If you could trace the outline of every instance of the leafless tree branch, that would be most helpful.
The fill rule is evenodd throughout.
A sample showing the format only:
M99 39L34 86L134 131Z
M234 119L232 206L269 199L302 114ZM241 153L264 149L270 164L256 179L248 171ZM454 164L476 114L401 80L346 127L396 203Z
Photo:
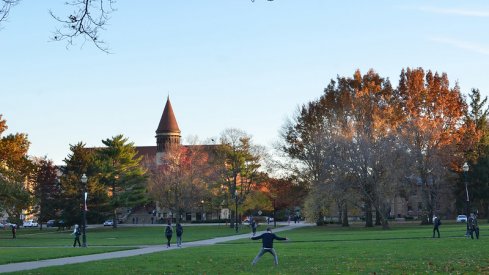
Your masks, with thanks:
M82 36L87 41L91 41L97 48L106 53L110 53L109 49L103 40L101 40L99 34L100 30L104 30L110 17L108 16L115 10L113 6L116 1L114 0L71 0L70 2L66 2L66 5L72 6L75 8L74 12L65 19L56 15L53 11L50 11L51 16L56 20L62 24L62 28L57 29L53 34L52 40L57 41L67 41L67 47L74 45L75 39Z
M10 9L17 4L21 0L0 0L0 23L6 20L10 12Z

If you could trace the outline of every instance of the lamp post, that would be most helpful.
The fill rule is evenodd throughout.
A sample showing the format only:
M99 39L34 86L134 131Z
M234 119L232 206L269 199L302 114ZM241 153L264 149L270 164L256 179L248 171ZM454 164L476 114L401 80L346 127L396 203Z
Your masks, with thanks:
M234 194L235 196L235 228L237 234L238 232L238 192L236 189Z
M470 204L468 190L467 173L469 170L469 165L465 162L462 168L464 173L464 179L466 195L466 210L467 218L468 218L470 214L469 212L469 208Z
M82 245L83 247L87 247L86 232L87 218L86 220L87 204L87 185L88 179L85 173L84 173L81 178L81 181L84 185L84 189L83 198L84 202L83 215L83 220L82 239Z
M202 212L202 214L201 217L203 223L205 221L204 206L204 200L201 200Z

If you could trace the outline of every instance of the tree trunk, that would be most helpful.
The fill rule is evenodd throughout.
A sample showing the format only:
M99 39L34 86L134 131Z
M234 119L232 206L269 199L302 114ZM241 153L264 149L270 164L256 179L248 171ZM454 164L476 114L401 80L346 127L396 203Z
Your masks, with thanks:
M383 230L391 229L390 228L388 220L391 210L390 204L386 202L381 207L380 211L378 210L377 212L379 216Z
M365 226L368 227L373 227L373 223L372 210L371 205L368 201L366 204L365 202Z
M348 215L348 208L346 200L343 205L342 212L343 212L342 217L343 218L342 221L342 225L343 227L347 227L349 226Z
M381 214L379 210L376 210L375 224L376 226L381 225L382 225L382 218Z
M114 202L113 217L113 227L114 229L117 228L117 211L116 198L115 181L112 184L112 198Z
M382 228L385 230L390 229L389 222L388 224L388 219L384 217L382 220Z
M338 224L342 223L343 205L340 201L337 202L338 214L338 222L337 222Z
M230 228L234 228L235 214L236 214L235 211L231 211L230 219L230 223L229 221Z
M113 217L113 228L117 228L117 208L114 208Z

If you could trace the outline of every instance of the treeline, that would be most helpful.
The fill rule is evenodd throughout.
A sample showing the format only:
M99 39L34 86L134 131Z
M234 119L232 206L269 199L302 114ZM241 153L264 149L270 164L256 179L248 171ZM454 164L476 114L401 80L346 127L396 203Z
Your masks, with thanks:
M20 223L22 212L33 215L42 223L50 219L62 219L68 224L79 223L84 205L82 193L88 191L88 223L99 222L112 215L117 226L118 211L139 206L162 207L178 220L187 212L217 212L225 207L231 210L231 220L235 220L237 214L254 215L260 210L268 214L280 211L285 215L302 214L296 206L302 206L309 221L321 221L323 217L337 215L344 225L348 225L348 215L365 216L366 226L381 224L388 229L388 220L393 213L392 205L397 198L410 201L415 195L418 205L410 205L415 210L421 208L420 220L430 223L434 214L443 215L448 211L467 212L465 187L461 167L466 161L470 168L465 179L468 183L471 210L477 210L486 215L489 211L489 142L486 100L477 89L470 90L468 98L463 96L457 84L450 86L447 74L408 68L401 71L398 85L394 88L390 81L372 70L362 75L358 70L353 76L333 78L319 98L303 105L282 130L280 148L288 160L279 168L267 165L272 160L264 148L253 143L251 136L238 129L228 129L222 132L220 137L204 145L193 144L169 149L156 166L155 159L142 159L134 145L121 135L103 140L100 148L86 148L83 142L70 146L70 154L65 158L63 166L57 167L47 158L32 158L28 156L29 142L25 134L2 135L7 128L6 121L0 117L0 211L6 211L11 222ZM285 172L281 178L270 178L269 171L277 175L277 171ZM83 173L89 178L86 186L80 181Z
M168 148L162 158L157 160L155 155L147 156L140 155L133 143L121 134L101 141L103 146L88 149L83 141L70 146L70 151L62 166L55 166L50 159L32 157L28 155L29 142L25 134L3 136L0 141L0 213L4 211L8 214L8 221L19 225L25 216L33 217L41 223L51 219L62 220L66 225L81 224L85 205L84 192L88 193L87 206L87 223L100 223L108 217L112 217L115 228L119 219L127 216L134 207L143 207L155 210L157 206L172 218L178 220L185 217L185 213L200 212L215 213L224 208L231 209L230 221L234 221L236 217L235 207L239 207L238 212L245 215L255 214L260 210L269 213L275 210L290 208L300 203L300 190L289 181L270 179L262 166L268 157L264 148L253 143L251 136L238 129L227 129L221 133L218 144L214 142L200 146L196 140L190 145L178 145ZM0 136L6 128L6 121L0 118ZM82 174L88 178L86 183L82 182Z
M372 70L363 75L357 70L352 77L338 77L332 80L318 99L304 104L283 129L280 149L295 162L295 166L290 168L299 179L308 184L310 191L305 203L308 219L321 221L324 216L333 216L330 210L334 205L339 211L339 217L344 225L348 225L348 214L359 208L362 212L355 215L365 217L367 226L374 226L372 213L376 213L376 223L388 228L388 219L392 211L391 206L395 198L409 199L410 195L417 191L422 203L422 221L430 223L433 216L437 210L449 208L452 201L458 200L457 209L465 211L463 205L465 194L460 174L463 163L468 162L471 168L469 186L473 209L487 209L488 203L487 156L488 144L486 99L481 99L480 92L474 88L470 93L470 102L462 95L457 84L450 86L448 76L420 68L412 69L402 69L397 87L393 87L390 81Z

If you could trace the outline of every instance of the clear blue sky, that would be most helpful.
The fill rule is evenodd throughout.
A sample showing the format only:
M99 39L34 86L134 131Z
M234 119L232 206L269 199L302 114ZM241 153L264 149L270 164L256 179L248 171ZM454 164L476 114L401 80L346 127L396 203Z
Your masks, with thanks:
M224 129L232 127L241 129L252 135L256 143L267 146L278 139L278 132L287 117L291 116L299 105L319 97L331 77L351 75L357 69L366 72L370 67L391 80L395 86L402 67L419 67L448 73L452 86L457 80L464 94L474 87L489 95L489 5L488 1L385 1L257 0L253 3L249 0L118 1L106 32L101 34L114 54L106 55L87 42L82 48L83 41L67 50L64 43L50 42L49 37L57 25L48 14L49 8L62 15L64 1L24 0L12 10L11 16L0 31L0 111L9 126L8 133L22 132L28 134L31 143L30 155L47 156L59 165L69 152L69 145L82 141L89 146L101 146L101 140L122 133L137 145L155 145L155 134L168 92L184 139L192 134L202 139L217 137Z

